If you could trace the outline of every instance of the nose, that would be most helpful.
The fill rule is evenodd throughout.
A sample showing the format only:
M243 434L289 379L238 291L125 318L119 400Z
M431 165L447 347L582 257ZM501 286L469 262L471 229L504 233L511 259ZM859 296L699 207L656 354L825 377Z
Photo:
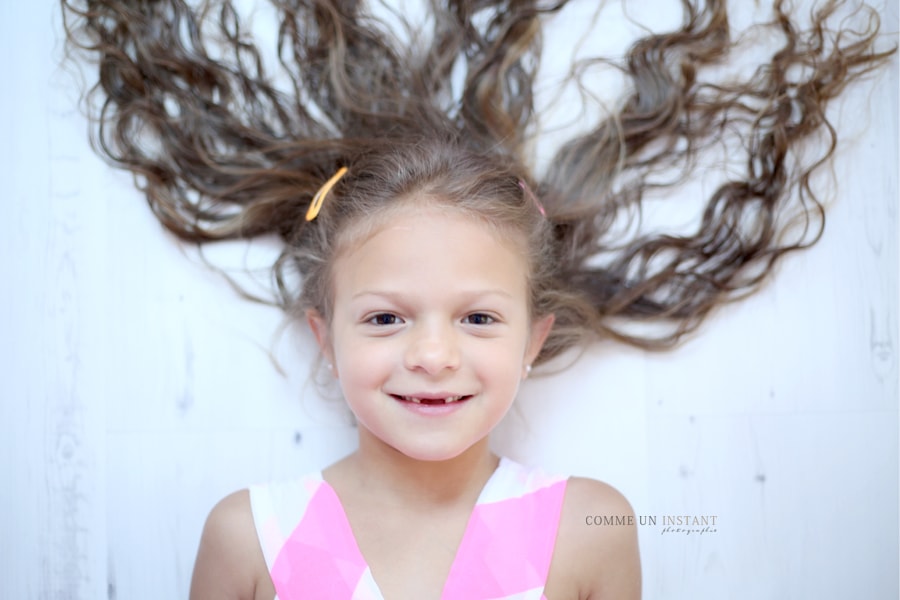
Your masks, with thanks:
M404 362L407 369L423 371L431 375L436 375L445 370L456 370L460 363L460 352L458 344L457 333L451 324L433 323L420 323L413 327L410 332L411 339L405 353Z

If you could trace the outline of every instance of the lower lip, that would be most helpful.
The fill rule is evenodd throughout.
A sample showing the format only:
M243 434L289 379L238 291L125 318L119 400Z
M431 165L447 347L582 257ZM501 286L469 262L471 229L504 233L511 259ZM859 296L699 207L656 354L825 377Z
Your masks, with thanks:
M394 399L406 409L416 414L431 417L437 417L449 415L459 410L472 399L470 395L469 397L449 403L439 404L433 404L417 403L409 401L401 400L395 397Z

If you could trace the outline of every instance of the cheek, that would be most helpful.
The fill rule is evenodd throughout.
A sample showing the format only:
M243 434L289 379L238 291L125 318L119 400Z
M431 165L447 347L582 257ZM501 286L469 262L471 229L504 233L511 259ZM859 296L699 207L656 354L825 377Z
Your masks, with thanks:
M382 343L375 344L356 341L335 346L335 362L340 379L348 385L357 386L369 385L380 382L390 373L394 362L393 353L388 344Z
M501 346L487 345L478 349L471 357L471 362L484 378L488 378L498 383L505 382L509 385L517 385L522 373L524 357L524 343L518 340L511 340Z

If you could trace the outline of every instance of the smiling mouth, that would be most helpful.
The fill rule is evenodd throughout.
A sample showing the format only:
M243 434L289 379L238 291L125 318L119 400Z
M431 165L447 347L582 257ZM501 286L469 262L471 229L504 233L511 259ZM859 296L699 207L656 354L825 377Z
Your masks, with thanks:
M406 396L391 394L393 398L401 401L427 405L440 405L453 403L468 400L472 395L464 395L452 396L441 398L422 398L410 396Z

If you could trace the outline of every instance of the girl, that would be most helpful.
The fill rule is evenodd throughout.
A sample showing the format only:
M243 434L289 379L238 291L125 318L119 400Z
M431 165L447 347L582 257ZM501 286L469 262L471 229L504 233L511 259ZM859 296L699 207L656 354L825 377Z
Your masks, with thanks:
M316 475L291 484L237 492L214 509L204 532L194 573L193 598L350 597L423 598L580 597L638 598L640 585L635 526L615 527L602 537L584 526L585 514L631 515L629 504L613 488L588 479L555 480L492 455L487 436L511 406L520 383L538 358L563 303L554 297L550 229L537 204L522 190L520 175L503 162L440 137L355 157L350 171L342 168L311 205L311 225L320 231L305 244L303 304L311 328L359 426L359 450Z
M887 54L873 51L878 18L863 9L862 27L831 34L827 24L844 17L840 3L827 3L802 32L777 3L773 22L785 42L771 62L735 83L712 83L699 77L732 49L724 4L685 2L682 27L635 43L622 67L634 88L618 112L562 147L539 180L526 165L536 123L532 91L542 21L568 3L433 2L428 36L386 33L387 26L354 2L278 3L278 56L290 94L276 87L229 1L194 8L172 2L93 2L66 6L71 41L100 56L99 149L136 174L153 210L168 229L192 242L278 234L285 249L274 266L276 301L292 317L306 319L359 427L359 450L324 470L289 484L258 487L229 496L211 512L201 542L191 589L195 598L383 597L388 598L630 598L641 594L636 539L630 506L618 492L597 481L549 476L492 455L486 441L533 367L600 335L654 348L670 345L695 328L713 307L754 290L782 254L807 246L821 234L821 209L809 186L809 175L834 151L832 138L818 157L798 155L799 142L830 131L822 109L849 81L875 67ZM746 157L742 175L724 183L705 204L697 231L685 235L637 233L626 220L663 175L686 176L698 151L719 141ZM623 524L598 531L582 526L586 514L616 515ZM210 43L210 26L221 44Z

